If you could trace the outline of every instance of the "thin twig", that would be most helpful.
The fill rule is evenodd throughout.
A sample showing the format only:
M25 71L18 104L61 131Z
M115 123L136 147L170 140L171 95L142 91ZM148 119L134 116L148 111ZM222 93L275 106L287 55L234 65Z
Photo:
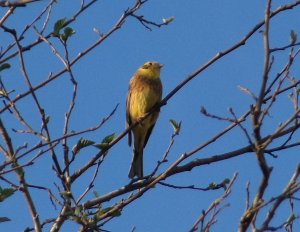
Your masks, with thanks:
M213 201L207 210L203 211L203 214L201 214L192 227L189 231L191 232L198 231L198 227L200 223L204 222L206 216L214 210L216 210L220 204L228 197L231 192L231 189L238 175L239 174L235 173L234 174L227 188L221 197ZM208 228L214 223L212 223L217 215L220 211L217 210L212 214L212 218L211 219L208 223L207 225L209 225ZM210 231L208 230L203 230L206 231Z

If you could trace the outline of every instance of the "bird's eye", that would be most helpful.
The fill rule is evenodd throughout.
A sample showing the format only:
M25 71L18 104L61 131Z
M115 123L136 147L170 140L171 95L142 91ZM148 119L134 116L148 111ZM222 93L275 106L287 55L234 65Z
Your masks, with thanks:
M152 64L152 62L149 62L150 67Z

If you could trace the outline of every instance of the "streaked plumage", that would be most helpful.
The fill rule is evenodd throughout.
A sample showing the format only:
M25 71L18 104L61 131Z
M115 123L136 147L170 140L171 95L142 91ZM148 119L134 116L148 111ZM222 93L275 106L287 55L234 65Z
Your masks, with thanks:
M160 70L162 65L157 62L150 61L142 65L133 76L130 81L126 103L126 128L137 121L147 113L156 104L161 101L162 97L162 86L160 78ZM132 134L134 139L133 148L133 157L131 167L129 173L129 178L134 178L134 175L141 179L143 176L143 150L147 143L154 126L159 115L159 111L152 114L134 128L132 130L128 135L128 142L130 147L132 143Z

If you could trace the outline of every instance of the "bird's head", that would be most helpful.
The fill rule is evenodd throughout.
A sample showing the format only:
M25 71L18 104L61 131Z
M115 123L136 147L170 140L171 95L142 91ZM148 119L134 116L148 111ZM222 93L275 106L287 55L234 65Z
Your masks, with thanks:
M160 70L163 66L163 65L157 62L153 61L148 61L141 66L138 71L139 73L146 76L150 78L159 78L160 76Z

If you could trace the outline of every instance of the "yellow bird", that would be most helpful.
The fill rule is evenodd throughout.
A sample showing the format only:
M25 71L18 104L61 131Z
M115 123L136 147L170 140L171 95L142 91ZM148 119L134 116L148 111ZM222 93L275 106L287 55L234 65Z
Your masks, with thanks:
M163 65L157 62L149 61L142 65L136 72L133 76L130 81L126 103L126 129L135 122L139 122L140 118L144 116L155 105L161 101L162 97L162 84L160 78L160 71ZM143 150L146 145L150 135L156 122L159 115L159 109L157 112L153 112L151 115L141 122L129 132L128 137L128 143L130 147L132 143L132 133L134 138L133 149L133 157L130 170L128 175L131 179L135 177L142 178L143 176Z

